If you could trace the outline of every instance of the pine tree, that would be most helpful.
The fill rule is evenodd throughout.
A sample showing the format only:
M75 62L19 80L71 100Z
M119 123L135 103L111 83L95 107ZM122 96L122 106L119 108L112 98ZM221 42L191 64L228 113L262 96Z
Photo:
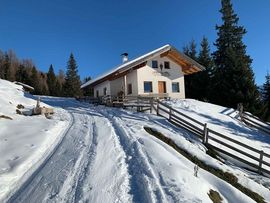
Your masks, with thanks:
M41 71L39 75L40 81L40 87L41 95L49 95L49 92L47 82L47 74L42 72Z
M262 96L264 104L264 108L263 119L267 120L265 121L270 121L270 76L268 72L265 78L266 78L266 80L264 84L263 83L262 92Z
M243 26L239 26L238 23L239 19L236 14L235 14L230 0L221 0L222 7L220 10L222 17L223 24L216 27L218 37L216 41L215 45L217 49L213 54L215 65L215 85L214 83L215 90L213 95L214 97L214 101L219 104L230 107L236 107L238 103L243 103L245 109L255 113L256 107L256 101L258 98L258 91L254 79L254 75L251 66L252 60L246 52L246 46L243 42L242 39L246 31Z
M81 96L82 94L80 87L81 84L79 74L78 76L78 71L77 67L76 62L72 53L71 53L67 66L66 79L65 77L64 91L66 96L74 97Z
M57 82L60 83L56 85L59 85L59 89L58 91L59 95L56 96L63 96L65 95L64 92L65 75L64 71L61 69L60 69L58 74L57 77Z
M4 53L0 50L0 78L3 79L4 79L4 74L5 76L4 71L4 61L5 57Z
M58 79L56 80L55 89L55 96L59 96L57 97L62 96L62 88L60 83Z
M51 64L49 68L49 70L47 74L47 83L48 87L49 95L56 96L56 78L52 64Z
M91 80L91 78L92 77L88 76L84 78L82 82L82 84L83 84Z
M263 101L266 102L270 102L270 75L268 72L265 78L266 80L264 84L263 85L262 93Z
M10 61L10 59L7 53L6 52L5 56L3 70L4 68L4 76L3 78L7 80L11 80L11 69L10 64L11 66Z
M15 77L16 81L21 82L23 82L23 76L24 66L21 64L20 64L16 72L16 73Z
M36 94L41 94L40 81L40 80L38 76L38 72L36 68L35 67L34 65L31 72L30 83L30 85L35 89L33 93Z
M196 87L194 81L194 74L189 75L185 76L185 93L187 98L195 98L196 96L195 89ZM197 46L194 40L193 40L188 44L190 45L185 46L183 49L184 54L195 60L197 60L197 53L196 46Z
M208 41L206 37L203 37L203 38L200 45L201 45L200 51L197 60L199 63L205 67L205 70L194 74L195 88L195 94L196 92L195 98L200 100L207 101L211 101L211 91L213 72L213 61L210 52L210 47Z
M197 47L196 43L194 39L192 39L190 43L189 44L189 45L184 46L183 50L184 54L195 60L197 59Z

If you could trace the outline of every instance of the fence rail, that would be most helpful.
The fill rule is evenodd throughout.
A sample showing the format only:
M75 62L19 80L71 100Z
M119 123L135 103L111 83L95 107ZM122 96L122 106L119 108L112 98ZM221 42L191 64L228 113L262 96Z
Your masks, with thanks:
M270 160L266 161L265 158L270 158L270 154L265 153L265 152L252 147L220 133L208 128L207 125L193 118L192 118L164 103L157 99L150 108L156 111L157 115L162 116L166 118L171 122L176 125L192 133L202 140L202 142L216 151L243 163L249 166L258 170L258 172L270 175Z
M253 127L258 129L259 130L264 132L269 135L270 135L270 125L267 123L252 115L248 114L244 112L241 117L241 120L245 122L247 124Z

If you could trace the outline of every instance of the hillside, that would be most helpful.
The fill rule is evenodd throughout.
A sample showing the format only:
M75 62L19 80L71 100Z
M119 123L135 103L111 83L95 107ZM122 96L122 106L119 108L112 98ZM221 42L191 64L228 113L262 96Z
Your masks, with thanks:
M204 102L202 102L195 100L188 99L184 100L174 100L166 102L174 108L187 115L203 123L207 123L208 128L224 134L224 135L251 146L256 149L262 150L266 153L270 154L270 135L262 132L256 129L251 127L240 121L238 117L238 112L234 109L224 107ZM266 158L269 163L270 159Z
M13 120L0 119L0 152L1 156L0 163L1 168L0 179L0 201L7 202L140 202L211 202L209 195L210 190L218 191L224 202L255 202L252 199L231 185L205 170L199 167L198 177L194 177L194 168L195 164L177 152L170 146L146 132L144 127L149 127L172 139L180 147L207 164L212 167L233 174L237 177L240 184L260 194L266 202L270 202L269 179L232 164L219 161L206 154L206 149L200 141L186 131L172 125L165 119L154 115L101 106L95 106L85 103L81 103L72 99L49 97L42 97L41 100L54 108L56 112L51 121L42 116L30 117L15 114L16 106L20 103L29 108L35 106L35 101L28 95L22 92L21 87L0 79L0 95L6 95L0 98L0 114L12 117ZM190 102L197 108L206 109L204 105L192 100L185 100L186 104ZM173 101L176 106L183 101ZM193 116L193 112L186 111Z
M32 109L36 104L36 100L33 99L31 95L24 93L21 86L13 84L13 83L0 79L0 116L4 116L8 118L0 118L0 178L0 201L11 191L20 186L23 181L27 179L30 174L43 162L45 157L50 153L51 147L55 146L59 141L64 130L68 125L70 119L67 113L61 109L57 109L54 118L50 120L45 118L44 116L35 116L33 117L20 115L16 113L17 105L24 105L24 111ZM47 104L41 103L42 106L48 106Z

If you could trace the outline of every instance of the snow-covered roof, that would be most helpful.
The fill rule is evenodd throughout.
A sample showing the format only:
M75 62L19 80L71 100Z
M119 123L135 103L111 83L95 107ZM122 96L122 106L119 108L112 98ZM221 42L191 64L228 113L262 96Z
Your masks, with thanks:
M126 62L120 65L115 67L109 71L101 75L94 79L87 82L80 86L82 88L86 87L90 85L97 84L104 81L104 78L109 76L111 75L118 74L122 72L126 71L144 62L161 54L166 53L167 53L172 50L179 55L181 55L181 59L182 58L190 62L190 64L191 64L197 67L199 70L200 71L205 69L204 67L184 54L180 52L175 48L172 46L168 44L166 45L161 47L145 54L132 60Z
M25 88L29 89L30 90L34 90L34 87L31 86L23 83L21 82L15 81L12 83L23 86Z

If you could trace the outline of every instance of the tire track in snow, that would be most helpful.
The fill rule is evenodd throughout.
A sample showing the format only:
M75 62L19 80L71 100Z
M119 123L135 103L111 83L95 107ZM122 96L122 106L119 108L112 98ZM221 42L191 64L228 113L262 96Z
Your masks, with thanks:
M115 134L114 129L108 119L103 117L102 115L94 116L94 129L93 127L94 134L98 139L96 147L96 155L94 160L90 162L90 164L86 170L86 175L81 183L80 191L78 191L79 197L78 195L74 202L130 202L132 198L129 193L130 189L128 168L126 161L126 155L122 147L118 138Z
M73 121L71 126L67 131L62 141L50 156L47 161L43 162L39 169L35 171L35 173L27 182L8 202L56 202L64 200L59 195L59 191L64 190L63 186L68 187L73 187L73 185L67 185L66 181L72 181L68 179L71 171L76 170L76 165L83 165L77 161L82 161L83 159L82 155L87 148L83 140L88 136L91 131L88 126L92 126L83 121L88 120L86 115L81 115L77 113L72 112ZM64 197L75 197L70 194ZM77 182L74 179L72 183ZM78 176L74 176L74 178L78 178ZM67 188L66 191L70 191Z
M105 109L100 109L101 114L109 120L114 128L117 136L118 136L121 144L124 150L128 157L127 163L128 163L129 172L131 177L131 191L130 191L133 196L133 202L168 202L164 191L159 181L159 176L156 175L141 147L139 141L133 136L131 132L128 132L128 128L119 116L114 112L108 108Z
M84 142L86 149L81 152L73 168L70 172L59 193L59 198L61 201L68 202L78 202L78 197L80 196L81 184L86 175L87 168L88 168L94 158L96 154L96 148L97 142L95 133L94 129L94 125L93 118L89 116L86 117L87 122L85 122L85 125L91 126L88 130L85 137Z
M59 142L55 147L45 159L38 167L38 168L34 170L34 171L31 175L23 184L19 186L18 190L16 191L12 194L7 202L9 203L16 202L16 199L20 199L19 196L22 195L22 194L27 186L28 185L32 182L33 182L34 179L46 164L47 163L48 163L51 158L61 145L65 138L67 134L70 130L72 126L74 123L74 116L70 113L69 113L71 120L71 121L68 127L64 132L62 138Z

